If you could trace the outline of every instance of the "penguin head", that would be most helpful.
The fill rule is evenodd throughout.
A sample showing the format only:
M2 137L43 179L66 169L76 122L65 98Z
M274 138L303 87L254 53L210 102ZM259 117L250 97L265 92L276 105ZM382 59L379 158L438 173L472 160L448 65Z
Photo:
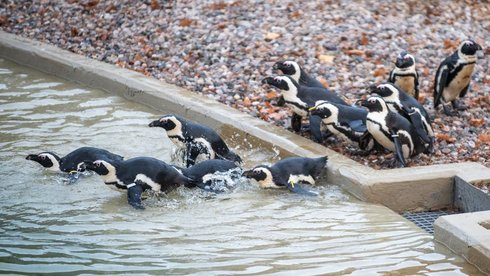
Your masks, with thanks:
M284 61L276 62L273 67L274 70L280 70L282 74L290 76L296 81L298 82L300 77L301 68L297 62L288 60L289 61Z
M333 112L332 108L333 106L330 102L326 101L317 101L315 104L315 106L309 109L310 114L313 115L318 116L322 118L329 118L331 115L332 117Z
M474 41L470 39L469 39L462 42L459 47L459 52L460 52L465 55L475 55L477 50L482 50L482 47Z
M268 167L264 165L260 165L250 170L243 172L242 176L246 177L247 178L256 180L262 188L269 188L275 186L276 186L273 182L272 171L271 173L270 167Z
M169 115L165 115L163 116L159 119L152 122L147 126L152 127L161 127L168 131L175 129L178 125L181 125L181 122L177 116L170 114Z
M293 89L297 89L299 85L298 84L295 80L288 76L277 76L275 77L268 77L262 80L263 85L264 84L268 84L274 86L279 89L285 91L289 91Z
M36 162L40 164L45 168L54 171L59 171L60 169L60 164L61 160L59 156L51 152L42 152L38 154L30 154L26 156L26 160L31 160Z
M398 90L397 86L391 83L384 83L379 85L371 86L368 88L368 90L371 95L376 94L380 96L380 97L387 98L394 95L398 95Z
M405 51L404 51L400 53L397 58L395 64L396 67L399 68L403 69L408 68L414 65L415 63L415 58L411 55L409 54Z
M111 172L115 172L115 168L113 165L106 161L102 160L97 160L92 162L90 161L85 161L78 166L78 171L90 170L95 172L100 175L107 175Z
M363 100L361 101L361 105L367 108L371 112L381 112L389 110L385 102L380 96L376 95L373 95L371 96L365 100Z

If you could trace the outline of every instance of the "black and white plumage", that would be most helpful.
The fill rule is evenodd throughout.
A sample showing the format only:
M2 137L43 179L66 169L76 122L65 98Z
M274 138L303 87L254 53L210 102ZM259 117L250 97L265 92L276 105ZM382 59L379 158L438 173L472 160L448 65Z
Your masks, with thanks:
M189 179L185 186L189 188L196 187L206 190L220 192L227 190L233 186L235 181L241 177L242 169L234 162L227 160L211 159L213 160L206 160L198 163L188 168L181 169L182 173Z
M378 143L387 149L394 152L395 156L395 164L397 161L399 166L406 166L405 159L425 151L425 147L424 143L409 120L396 112L392 112L382 98L378 96L372 96L365 100L361 101L361 105L367 107L369 111L367 117L367 128L369 132Z
M433 97L434 95L434 106L435 108L442 103L445 114L449 116L457 114L449 110L448 104L451 103L454 109L464 110L464 107L459 105L455 99L464 97L469 89L471 77L473 73L477 58L476 52L483 49L481 46L472 40L465 40L459 45L458 50L448 57L440 64L436 73Z
M83 168L95 172L101 176L105 184L120 190L127 190L128 198L128 203L135 208L140 209L144 209L141 202L141 194L146 190L151 190L158 193L164 193L169 192L179 186L188 183L189 179L172 166L160 160L149 157L136 157L124 161L120 160L116 161L98 160L92 161L87 161L83 163Z
M418 101L419 95L419 91L418 87L419 83L419 75L415 67L415 58L411 55L404 51L397 57L395 64L395 68L390 72L389 80L388 81L398 86L409 95L413 97Z
M314 185L316 180L321 174L327 165L328 157L323 157L317 158L295 157L287 158L280 161L271 166L261 165L257 166L250 170L244 172L243 175L248 178L256 180L261 188L287 188L293 192L312 194L304 190L298 184L302 183Z
M294 131L299 132L301 128L301 123L302 117L308 116L308 109L314 106L317 101L324 100L339 104L347 105L347 103L340 98L337 94L329 92L325 92L326 89L303 86L299 85L295 80L288 76L277 76L275 77L267 77L262 82L273 86L279 89L283 98L284 98L286 105L291 108L293 112L293 116L291 120L291 125ZM314 139L319 143L323 140L321 129L321 119L317 116L309 116L310 124L310 130Z
M200 161L210 159L223 159L241 163L241 158L229 148L220 136L211 128L188 120L176 115L171 114L162 116L161 118L150 123L148 127L160 127L166 130L166 132L171 141L180 149L184 149L184 164L188 167Z
M322 122L330 132L346 141L356 144L363 150L369 150L373 148L374 142L367 131L366 120L368 112L362 108L331 103L327 101L318 101L315 106L309 109L311 115L319 116L322 120Z
M432 152L435 139L435 135L431 123L429 115L425 109L417 100L406 93L396 85L391 83L386 83L378 85L369 88L371 94L375 94L381 96L391 111L399 113L410 121L423 141L427 144L427 149L426 153Z
M43 152L36 154L29 154L25 159L30 160L37 162L47 169L55 172L76 173L79 169L79 165L85 161L106 160L123 160L122 156L112 153L104 149L97 148L93 147L82 147L73 151L62 157L60 157L56 154L52 152Z
M281 61L277 62L273 65L273 69L282 71L281 72L285 75L289 76L301 85L311 87L326 88L319 81L312 77L303 70L297 62L289 60L285 61Z

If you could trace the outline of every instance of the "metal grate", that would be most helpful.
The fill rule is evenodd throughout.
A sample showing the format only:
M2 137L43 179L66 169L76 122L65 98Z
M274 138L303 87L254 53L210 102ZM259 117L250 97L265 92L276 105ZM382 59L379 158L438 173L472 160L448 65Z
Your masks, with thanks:
M425 212L411 213L407 212L403 214L404 215L402 216L411 221L424 230L431 234L433 234L434 230L433 229L433 224L436 219L441 216L451 214L445 211L434 211L432 212Z

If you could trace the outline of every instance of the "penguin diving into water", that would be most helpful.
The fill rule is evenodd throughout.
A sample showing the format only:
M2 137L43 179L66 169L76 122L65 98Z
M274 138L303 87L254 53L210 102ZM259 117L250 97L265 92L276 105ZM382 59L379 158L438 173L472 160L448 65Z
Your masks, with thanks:
M464 110L467 108L457 103L457 98L463 98L467 93L469 89L472 74L473 74L477 58L476 52L483 49L481 46L472 40L464 40L459 46L457 50L450 56L445 59L439 66L436 73L433 96L434 96L434 108L437 108L439 104L442 104L444 112L447 116L452 116L458 113L455 111L451 112L448 105L451 103L453 108L457 110Z
M191 166L200 161L210 159L221 159L228 160L239 163L242 161L240 157L228 147L221 137L212 129L206 126L198 124L177 115L169 114L161 117L161 118L150 123L148 127L160 127L164 129L172 142L180 149L184 151L184 162L186 167Z
M224 192L233 188L237 180L241 178L242 170L236 163L228 160L211 159L209 160L205 160L194 165L188 168L178 169L190 180L184 185L189 188L198 187L204 190L216 192Z

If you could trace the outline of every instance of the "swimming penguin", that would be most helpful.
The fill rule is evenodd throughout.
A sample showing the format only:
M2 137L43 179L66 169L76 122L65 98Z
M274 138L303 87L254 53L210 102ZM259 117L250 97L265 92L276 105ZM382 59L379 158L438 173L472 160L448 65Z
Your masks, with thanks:
M467 108L455 102L458 97L461 98L465 96L469 88L471 77L473 73L477 58L476 52L483 49L481 46L472 40L465 40L459 45L458 50L444 60L439 66L436 74L434 88L434 105L435 109L442 101L444 112L447 116L457 115L455 111L451 112L447 104L451 103L454 109L460 110L464 110Z
M301 121L303 116L308 116L308 108L315 106L316 101L325 100L339 104L348 105L341 98L334 93L326 93L322 88L308 87L299 85L295 80L288 76L278 76L274 77L266 77L262 82L273 86L281 90L281 93L284 98L286 105L293 110L293 116L291 120L291 125L294 131L299 132L301 129ZM321 129L321 119L317 116L309 116L310 124L310 131L315 141L322 142L323 140Z
M404 91L409 95L413 97L418 101L419 95L419 91L418 87L419 83L419 75L415 67L415 58L411 55L404 51L399 54L396 60L395 64L395 68L390 72L389 82L397 85Z
M368 112L365 109L356 107L336 104L325 101L318 101L315 106L309 109L311 115L322 117L322 122L330 132L346 141L356 144L363 150L371 150L374 145L374 141L367 131L366 120ZM368 141L365 139L371 139Z
M169 114L161 117L161 118L150 123L148 127L160 127L165 129L168 136L171 140L178 148L185 149L185 163L187 167L193 165L197 162L208 159L223 159L241 163L242 161L240 157L230 149L219 135L212 129L206 126L201 125L173 114Z
M367 129L378 143L395 154L394 164L405 168L406 164L405 159L425 151L424 143L409 120L397 113L390 110L384 100L378 96L371 96L366 100L361 101L361 105L367 107L369 111L367 117Z
M82 147L71 152L65 156L60 158L58 155L52 152L43 152L36 154L29 154L25 159L30 160L37 162L47 169L51 171L58 172L62 172L69 173L75 177L77 172L81 172L79 169L79 165L85 161L106 160L123 160L122 156L115 154L103 149L92 147ZM75 181L76 179L70 179Z
M374 94L381 96L392 112L396 112L400 114L411 121L417 132L422 139L427 145L427 149L426 153L432 152L435 139L435 135L431 125L430 117L425 109L417 100L406 93L396 85L391 83L387 83L369 87L369 93Z
M189 179L172 166L160 160L149 157L135 157L125 161L119 160L102 160L88 161L84 162L81 169L85 169L93 171L100 175L106 185L111 185L120 190L127 190L128 199L128 203L136 209L144 209L141 200L141 194L146 190L151 190L160 193L164 193L169 192L181 185L188 183Z
M257 166L250 170L244 172L243 176L256 180L261 188L287 188L292 192L310 195L316 195L316 193L304 190L298 183L304 183L314 185L316 180L324 170L327 164L328 158L327 156L318 158L295 157L287 158L280 161L271 166L261 165Z
M190 180L185 185L186 187L191 188L196 186L202 189L210 191L221 192L225 191L231 187L237 179L241 177L242 170L240 168L236 163L228 160L210 159L212 160L205 160L194 165L188 168L181 169L182 173Z
M279 70L285 75L289 76L301 85L310 87L314 87L325 88L319 81L312 77L308 74L301 68L297 62L288 60L289 61L282 61L276 62L273 66L273 70Z

